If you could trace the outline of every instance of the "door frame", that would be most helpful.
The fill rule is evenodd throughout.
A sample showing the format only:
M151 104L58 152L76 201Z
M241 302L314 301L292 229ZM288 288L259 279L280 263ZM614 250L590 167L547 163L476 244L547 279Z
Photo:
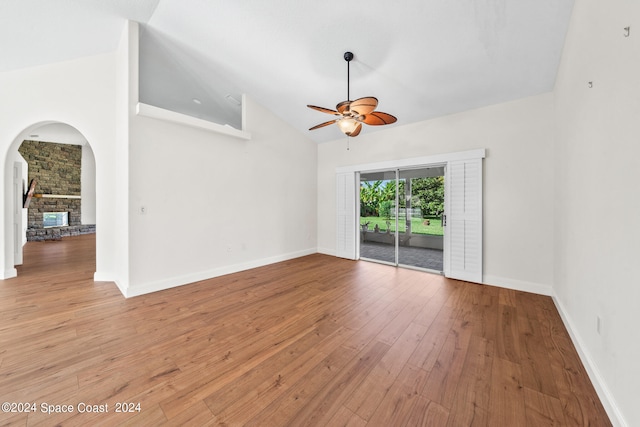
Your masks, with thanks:
M23 198L24 194L23 167L23 163L14 160L13 169L13 191L14 195L13 206L13 220L14 262L14 266L23 264L23 246L24 242L23 219L23 214L24 202Z

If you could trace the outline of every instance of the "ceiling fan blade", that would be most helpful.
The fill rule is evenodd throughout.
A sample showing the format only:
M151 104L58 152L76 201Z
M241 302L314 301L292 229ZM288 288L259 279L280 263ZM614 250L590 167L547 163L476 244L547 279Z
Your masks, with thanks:
M352 102L347 100L348 101L339 102L341 103L337 104L336 108L340 114L344 114L344 112L349 110Z
M307 107L324 113L336 115L341 115L337 111L322 107L320 107L312 105L307 105Z
M378 104L377 98L373 97L363 97L351 102L350 109L351 111L355 112L359 115L366 115L374 111Z
M358 136L362 128L362 124L361 123L357 123L357 125L355 129L349 134L347 135L350 137L354 137Z
M397 118L392 115L382 112L374 112L367 114L359 120L369 125L384 125L391 124L397 121Z
M330 125L336 122L339 119L334 119L336 120L331 120L317 125L310 128L309 130L313 130Z

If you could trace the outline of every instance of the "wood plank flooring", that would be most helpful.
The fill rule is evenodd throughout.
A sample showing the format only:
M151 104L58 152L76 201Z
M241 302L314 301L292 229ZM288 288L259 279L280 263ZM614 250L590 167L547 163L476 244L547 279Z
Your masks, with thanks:
M36 404L32 413L0 412L0 425L49 426L53 425L336 426L611 426L550 297L445 279L440 276L365 262L353 262L319 254L131 299L123 298L113 283L94 283L95 236L87 235L50 242L28 243L18 278L0 281L0 401ZM42 413L46 405L72 405L72 413ZM83 405L102 405L108 412L79 412ZM129 412L115 412L122 403L140 404Z

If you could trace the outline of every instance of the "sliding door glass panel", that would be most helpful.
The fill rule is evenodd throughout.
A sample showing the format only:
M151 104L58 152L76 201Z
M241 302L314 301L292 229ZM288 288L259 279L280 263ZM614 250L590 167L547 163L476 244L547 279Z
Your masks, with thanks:
M399 195L400 203L398 216L399 216L398 254L397 264L401 265L443 272L443 256L444 230L442 226L442 217L444 213L444 166L415 169L399 170Z
M406 232L407 224L406 206L405 193L405 179L399 179L397 184L398 194L398 207L397 211L398 221L398 234L401 235Z
M395 170L388 171L360 173L360 257L381 262L396 264L396 174Z

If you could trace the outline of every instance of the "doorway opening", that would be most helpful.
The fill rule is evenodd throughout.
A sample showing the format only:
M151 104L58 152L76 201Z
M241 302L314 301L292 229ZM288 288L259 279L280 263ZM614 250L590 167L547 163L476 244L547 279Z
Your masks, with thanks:
M360 230L359 249L360 259L443 274L445 270L444 260L445 210L445 165L431 165L430 166L360 173L359 198L359 224Z
M67 124L56 122L45 122L34 125L22 132L9 149L5 168L12 171L11 180L11 192L5 195L5 203L10 203L12 209L10 233L7 237L11 239L12 249L5 254L5 263L15 268L5 272L5 278L15 277L18 273L17 267L23 264L23 248L27 243L56 241L62 238L96 233L96 198L95 157L87 140L77 129Z

